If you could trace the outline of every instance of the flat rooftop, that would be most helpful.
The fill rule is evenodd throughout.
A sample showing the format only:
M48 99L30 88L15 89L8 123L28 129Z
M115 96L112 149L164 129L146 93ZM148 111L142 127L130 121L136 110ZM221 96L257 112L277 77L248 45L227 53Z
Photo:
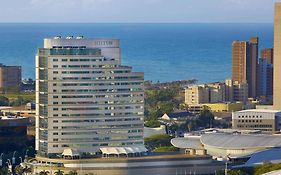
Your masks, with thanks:
M235 112L235 113L239 113L242 112L240 113L245 112L255 112L270 113L276 113L281 112L280 110L276 110L266 109L247 109L249 110L244 110Z

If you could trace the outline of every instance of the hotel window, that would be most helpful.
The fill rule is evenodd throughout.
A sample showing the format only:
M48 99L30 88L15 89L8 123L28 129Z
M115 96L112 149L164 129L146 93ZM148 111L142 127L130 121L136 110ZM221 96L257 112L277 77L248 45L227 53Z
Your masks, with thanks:
M59 60L57 59L53 59L54 62L57 62Z

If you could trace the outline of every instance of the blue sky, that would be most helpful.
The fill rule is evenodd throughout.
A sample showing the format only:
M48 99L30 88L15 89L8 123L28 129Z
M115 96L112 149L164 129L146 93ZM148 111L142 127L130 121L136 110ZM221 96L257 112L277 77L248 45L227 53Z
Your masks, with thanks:
M273 23L273 12L274 0L2 0L0 7L0 22L100 22L157 22L185 22L189 23L200 22L220 23L231 22Z

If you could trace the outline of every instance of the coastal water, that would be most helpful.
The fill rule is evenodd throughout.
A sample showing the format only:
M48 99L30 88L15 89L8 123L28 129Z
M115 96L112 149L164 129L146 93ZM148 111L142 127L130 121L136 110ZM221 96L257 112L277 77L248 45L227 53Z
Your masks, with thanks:
M23 78L35 78L35 54L38 47L43 47L43 38L56 36L59 35L63 36L74 35L74 36L83 35L88 38L118 38L121 40L122 56L122 64L133 66L134 70L144 72L146 80L159 81L163 82L167 81L189 79L197 79L201 82L205 82L220 81L225 79L231 77L231 45L233 40L247 40L252 36L260 36L260 48L273 46L273 24L0 24L0 63L8 65L21 65L23 70Z

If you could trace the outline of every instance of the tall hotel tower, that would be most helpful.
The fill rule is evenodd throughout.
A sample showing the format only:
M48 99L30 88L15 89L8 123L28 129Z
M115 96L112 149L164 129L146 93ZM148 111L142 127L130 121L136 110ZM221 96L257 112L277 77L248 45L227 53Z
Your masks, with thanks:
M275 8L274 27L274 73L273 80L274 78L273 85L273 105L275 109L280 110L281 110L281 2L275 4Z
M144 73L132 72L132 67L125 66L121 65L121 53L119 45L119 40L113 39L85 39L82 37L75 38L71 37L64 38L56 37L51 39L44 39L44 48L39 48L36 57L36 148L38 155L48 157L54 157L62 154L64 150L69 148L77 150L80 153L97 153L101 147L117 147L137 145L143 145L143 127L144 105Z

